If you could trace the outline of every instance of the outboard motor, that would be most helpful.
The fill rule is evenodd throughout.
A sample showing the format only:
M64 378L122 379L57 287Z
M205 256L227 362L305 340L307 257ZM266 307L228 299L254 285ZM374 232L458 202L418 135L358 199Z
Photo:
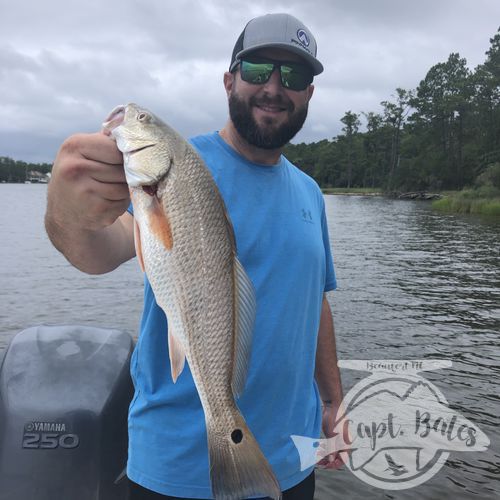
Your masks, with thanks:
M0 369L0 500L127 500L127 481L115 482L125 467L127 455L127 413L133 391L129 373L129 365L133 342L129 335L120 331L82 326L36 326L18 333L11 341Z

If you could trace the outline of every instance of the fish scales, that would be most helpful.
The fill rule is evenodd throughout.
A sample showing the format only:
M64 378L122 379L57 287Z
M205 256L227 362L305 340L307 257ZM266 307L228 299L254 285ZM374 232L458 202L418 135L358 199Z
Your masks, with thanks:
M279 485L265 457L236 405L234 395L243 391L250 350L255 304L252 285L237 258L233 229L226 212L224 203L210 172L196 153L178 134L147 110L131 104L114 109L104 126L105 130L113 136L124 155L125 170L130 189L137 229L135 234L138 257L148 277L158 304L167 313L169 352L174 382L182 371L184 356L188 363L204 410L207 431L212 489L215 499L234 500L253 495L266 495L277 500L281 495Z
M232 375L228 369L232 356L232 338L224 338L218 332L231 332L234 324L233 310L220 306L228 301L228 290L233 290L230 278L233 250L227 243L227 228L215 218L216 206L213 202L213 194L200 182L186 184L185 196L178 193L178 185L190 180L193 165L187 161L179 173L174 165L168 177L159 184L158 195L164 202L165 211L168 215L174 243L170 252L154 237L141 237L142 249L145 259L146 273L155 292L156 300L165 310L170 328L185 345L185 353L202 402L208 413L217 413L217 407L230 400L228 378ZM139 223L141 236L149 233L147 213L151 198L140 188L133 188L134 211Z
M164 202L164 209L169 218L174 243L171 251L163 250L154 238L143 238L143 253L156 256L155 269L149 268L146 260L146 272L154 289L157 301L165 306L167 316L174 333L186 336L186 356L195 380L200 397L208 411L218 411L211 408L211 400L217 405L226 404L233 398L229 390L233 354L232 335L234 320L234 310L224 305L232 303L233 288L232 279L235 250L228 236L229 228L221 207L218 193L214 191L209 172L202 168L196 158L189 155L183 165L172 165L169 175L159 184L158 195ZM149 195L138 193L144 200L143 206L147 209ZM211 390L216 392L216 397L211 398L207 395ZM225 332L229 335L225 338L220 332ZM220 394L222 387L227 394ZM138 214L140 220L148 220ZM141 229L141 235L148 232ZM182 315L182 311L191 313Z

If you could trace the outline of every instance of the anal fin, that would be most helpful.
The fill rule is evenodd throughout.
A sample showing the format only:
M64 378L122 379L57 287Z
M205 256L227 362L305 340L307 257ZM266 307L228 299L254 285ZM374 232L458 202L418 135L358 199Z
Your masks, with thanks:
M169 325L168 340L169 353L171 368L171 372L172 378L174 383L176 383L178 377L184 369L185 361L185 353L183 348L181 344L174 334Z

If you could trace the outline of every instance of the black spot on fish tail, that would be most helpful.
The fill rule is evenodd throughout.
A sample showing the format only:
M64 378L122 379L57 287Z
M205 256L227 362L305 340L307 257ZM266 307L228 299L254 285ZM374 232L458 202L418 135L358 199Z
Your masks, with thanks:
M243 432L239 429L235 429L231 434L231 438L233 442L233 443L238 444L242 441L243 437Z

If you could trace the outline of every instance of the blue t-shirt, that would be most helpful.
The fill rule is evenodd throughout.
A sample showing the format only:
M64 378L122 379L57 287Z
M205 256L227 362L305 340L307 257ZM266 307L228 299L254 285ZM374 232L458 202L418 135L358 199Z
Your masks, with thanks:
M304 479L311 471L300 471L299 456L290 435L320 437L321 409L318 391L314 379L316 344L323 293L336 287L329 242L323 196L316 183L282 156L276 165L268 166L251 163L238 154L216 133L194 137L191 142L198 151L212 173L222 195L234 227L238 256L255 287L257 302L257 311L249 370L244 392L237 404L270 463L283 490L290 488ZM164 495L195 498L211 498L207 441L204 414L188 364L174 385L171 378L165 315L156 303L151 287L145 278L145 301L140 334L131 362L131 370L135 391L129 414L129 455L127 473L132 481Z

